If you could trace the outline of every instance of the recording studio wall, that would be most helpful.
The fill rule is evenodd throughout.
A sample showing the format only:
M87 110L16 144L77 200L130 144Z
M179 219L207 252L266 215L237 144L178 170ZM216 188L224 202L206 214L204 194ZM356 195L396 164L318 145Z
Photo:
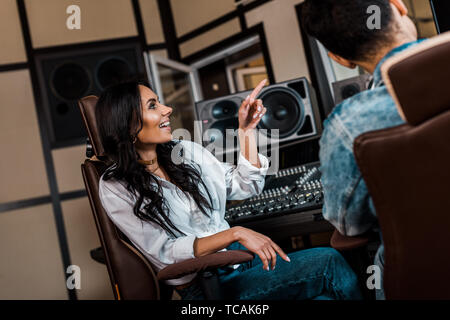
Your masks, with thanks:
M435 36L437 33L436 26L433 19L431 6L429 0L426 1L422 0L405 0L404 2L408 9L408 14L412 19L415 23L418 31L419 38L425 38ZM443 4L446 0L442 1Z
M82 0L76 2L82 9L81 30L70 30L66 29L66 8L74 1L56 0L23 1L1 0L0 5L0 39L2 46L0 53L0 145L5 155L0 170L3 182L0 187L0 231L5 239L0 246L0 273L9 275L0 279L0 299L68 299L73 297L66 287L66 261L81 268L83 275L81 279L82 290L75 290L77 299L114 299L105 266L91 259L89 252L100 245L88 200L85 195L80 166L85 157L85 144L52 147L47 134L48 124L40 106L36 104L46 88L41 88L33 66L38 58L48 53L56 60L62 58L54 52L66 52L63 47L72 47L72 53L76 47L89 45L93 48L106 47L98 44L122 39L139 37L132 0L115 0L114 7L109 0ZM155 53L167 56L159 13L152 8L157 7L157 0L135 1L159 19L143 18L145 28L152 31L146 34L144 45L155 46ZM36 91L40 97L36 101Z
M276 82L280 82L304 76L309 79L309 73L302 40L299 29L295 10L295 6L304 0L275 0L269 2L261 7L251 11L246 14L246 20L249 27L253 26L259 23L263 22L273 68L274 75Z
M246 5L249 10L237 8L234 0L212 1L206 0L115 0L112 6L110 0L77 0L82 16L80 30L69 30L65 27L67 17L66 8L74 2L70 0L1 0L0 5L0 40L2 44L0 56L0 146L5 153L0 172L5 181L0 188L0 231L6 240L0 246L0 273L9 275L0 279L0 299L73 299L75 295L66 289L66 262L80 266L84 273L82 288L75 293L77 299L113 299L106 267L92 260L89 255L90 250L100 245L81 176L80 165L85 157L85 144L52 145L41 100L45 100L38 82L36 59L40 53L55 52L55 48L73 47L89 45L94 47L99 43L137 37L147 50L165 57L173 57L178 49L181 59L205 50L225 39L238 35L245 29L262 23L275 79L280 82L304 76L309 77L294 7L302 0L255 0ZM170 31L170 19L160 17L160 12L172 12L172 22L176 31ZM39 274L39 278L31 275L28 266L33 266L33 275ZM14 248L7 243L17 243Z

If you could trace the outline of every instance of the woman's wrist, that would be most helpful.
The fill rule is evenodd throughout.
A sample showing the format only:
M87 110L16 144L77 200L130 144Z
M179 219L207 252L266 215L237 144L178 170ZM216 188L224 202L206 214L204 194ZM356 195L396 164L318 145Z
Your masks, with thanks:
M255 134L256 130L253 128L245 128L239 127L238 131L238 135L243 136L250 136Z
M260 168L261 166L258 155L256 136L256 133L254 129L246 129L248 130L239 129L239 135L240 151L245 158L255 167Z
M230 229L231 232L232 242L239 242L241 240L241 236L243 228L244 227L236 226Z
M240 234L244 228L237 226L217 233L210 236L205 237L201 238L195 238L193 244L193 248L194 256L198 257L210 254L218 251L229 246L231 244L241 239Z

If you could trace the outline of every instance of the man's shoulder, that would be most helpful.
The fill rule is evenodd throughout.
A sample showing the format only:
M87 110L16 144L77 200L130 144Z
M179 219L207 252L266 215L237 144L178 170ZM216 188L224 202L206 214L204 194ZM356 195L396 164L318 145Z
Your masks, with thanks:
M385 87L383 86L371 90L367 90L347 99L343 102L335 107L324 123L324 133L329 132L334 134L338 131L349 136L349 138L353 140L362 133L375 130L399 125L404 122L400 116L396 108L395 103Z

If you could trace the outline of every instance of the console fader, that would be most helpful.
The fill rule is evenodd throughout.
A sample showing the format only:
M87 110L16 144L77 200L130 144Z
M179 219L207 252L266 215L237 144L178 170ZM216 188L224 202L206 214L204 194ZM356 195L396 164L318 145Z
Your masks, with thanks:
M266 177L265 187L263 191L260 195L250 198L238 204L231 205L226 209L225 218L229 223L234 225L252 220L261 219L282 215L316 209L320 209L323 204L323 195L322 186L320 179L319 162L315 162L281 170L275 175ZM323 220L322 214L316 214L313 220Z

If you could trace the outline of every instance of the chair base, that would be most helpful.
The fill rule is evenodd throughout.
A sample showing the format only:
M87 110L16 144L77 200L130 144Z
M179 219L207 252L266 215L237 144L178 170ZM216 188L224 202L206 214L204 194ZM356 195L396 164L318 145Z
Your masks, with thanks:
M205 271L199 274L198 281L203 293L206 300L224 300L224 296L221 287L218 275L216 270L212 271Z

